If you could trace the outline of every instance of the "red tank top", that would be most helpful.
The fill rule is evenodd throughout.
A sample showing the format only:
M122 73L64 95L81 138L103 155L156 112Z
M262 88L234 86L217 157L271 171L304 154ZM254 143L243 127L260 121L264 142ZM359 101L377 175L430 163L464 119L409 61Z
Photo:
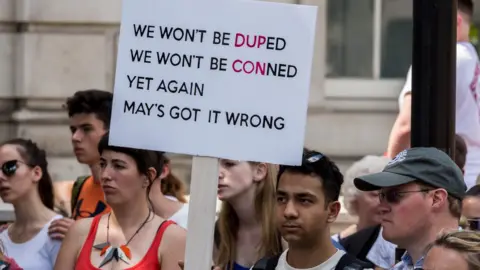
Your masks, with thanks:
M142 259L135 265L124 270L156 269L162 269L158 261L158 249L160 245L163 234L166 228L170 225L175 223L172 221L164 221L159 227L155 237L151 245ZM92 265L90 258L96 234L99 222L102 215L94 216L89 233L76 262L75 270L97 270L101 269Z

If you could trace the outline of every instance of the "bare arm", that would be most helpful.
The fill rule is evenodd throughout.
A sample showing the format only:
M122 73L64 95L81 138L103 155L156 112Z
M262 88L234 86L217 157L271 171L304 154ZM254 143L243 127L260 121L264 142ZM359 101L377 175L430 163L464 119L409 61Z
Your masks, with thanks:
M176 225L170 225L166 230L159 248L158 255L162 270L177 270L181 269L179 265L179 261L184 261L186 244L186 230Z
M387 156L391 158L395 157L398 153L410 147L411 121L411 93L405 94L402 106L395 122L392 128L389 139L387 151Z
M73 224L69 229L64 239L63 239L61 247L56 260L54 270L74 269L81 248L86 239L92 221L91 217L87 219L82 219Z

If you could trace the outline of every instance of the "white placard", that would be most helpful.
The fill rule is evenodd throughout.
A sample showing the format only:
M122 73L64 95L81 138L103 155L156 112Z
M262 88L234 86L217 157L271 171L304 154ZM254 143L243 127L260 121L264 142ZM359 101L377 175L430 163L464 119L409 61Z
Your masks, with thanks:
M193 155L296 165L300 164L303 149L315 32L316 7L255 1L141 0L124 0L116 72L113 108L110 130L110 143L115 145Z

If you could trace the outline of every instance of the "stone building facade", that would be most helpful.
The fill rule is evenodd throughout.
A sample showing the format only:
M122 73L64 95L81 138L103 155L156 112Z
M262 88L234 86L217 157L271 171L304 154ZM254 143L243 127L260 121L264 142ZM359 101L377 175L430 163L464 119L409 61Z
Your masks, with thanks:
M112 90L113 86L118 30L121 12L121 1L115 0L54 1L50 0L0 0L0 140L18 136L32 138L46 148L50 157L51 169L54 179L70 179L87 170L76 163L71 150L65 112L61 109L65 98L77 90L91 88ZM395 97L401 85L401 80L380 80L374 82L361 78L326 78L327 60L327 1L311 0L284 0L279 2L306 4L318 6L317 30L306 136L306 145L320 150L334 157L344 169L353 160L367 154L381 154L385 149L389 131L394 119L397 108ZM174 156L175 170L188 180L189 174L190 158L182 156Z
M17 136L33 139L46 149L50 160L50 170L55 180L71 179L89 171L78 164L72 154L65 112L61 109L66 97L81 89L94 88L113 90L116 51L122 0L61 0L0 0L0 141ZM316 29L316 39L306 135L306 146L320 150L338 162L343 170L354 160L366 154L381 154L385 149L390 129L397 111L396 97L402 84L402 78L382 78L378 48L382 47L378 36L383 31L378 20L382 12L382 0L334 0L276 0L280 2L304 4L318 6L318 19ZM335 62L345 58L341 64L349 65L355 68L364 64L363 53L354 51L365 46L344 44L339 47L344 51L339 57L335 44L345 42L358 42L358 35L371 39L373 46L373 74L371 78L362 77L346 68L344 74L335 74ZM185 156L173 156L174 171L187 181L190 177L190 158ZM394 13L402 10L400 1L390 1L399 5L390 8ZM360 28L366 20L368 31L365 35ZM360 2L374 2L373 8L364 6ZM363 16L355 22L348 21L355 16ZM341 36L350 37L350 41L340 40ZM403 10L410 13L408 5Z

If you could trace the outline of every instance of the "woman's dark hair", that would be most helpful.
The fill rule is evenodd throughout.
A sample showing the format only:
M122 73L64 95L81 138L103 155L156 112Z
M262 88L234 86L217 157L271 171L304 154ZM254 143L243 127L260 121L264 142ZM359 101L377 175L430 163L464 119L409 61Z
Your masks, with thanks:
M19 138L16 138L2 143L0 146L9 145L13 145L17 146L18 152L28 166L33 167L39 166L42 171L42 176L38 184L38 189L39 195L44 205L48 208L54 210L54 192L52 180L50 175L48 171L48 163L46 158L46 154L44 150L39 148L32 140L28 140Z
M101 155L105 150L109 150L125 154L131 157L135 160L138 171L142 174L146 175L150 182L146 193L149 201L152 206L152 204L148 195L150 192L151 186L154 180L159 177L163 169L164 163L163 153L155 151L116 146L109 145L109 133L106 133L101 139L98 145L98 151ZM149 177L148 172L149 168L154 168L156 171L156 176L152 179Z

